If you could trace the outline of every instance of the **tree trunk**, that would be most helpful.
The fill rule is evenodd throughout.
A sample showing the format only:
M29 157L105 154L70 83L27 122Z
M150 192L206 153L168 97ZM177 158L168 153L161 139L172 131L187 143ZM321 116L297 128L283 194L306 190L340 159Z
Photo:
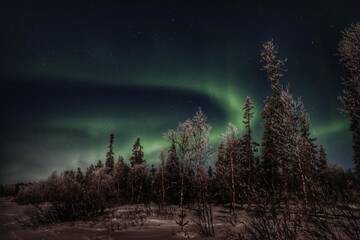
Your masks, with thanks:
M230 153L230 158L231 176L231 192L232 190L231 199L231 214L234 221L235 223L236 221L236 214L235 209L236 195L235 188L234 171L234 167L232 153Z

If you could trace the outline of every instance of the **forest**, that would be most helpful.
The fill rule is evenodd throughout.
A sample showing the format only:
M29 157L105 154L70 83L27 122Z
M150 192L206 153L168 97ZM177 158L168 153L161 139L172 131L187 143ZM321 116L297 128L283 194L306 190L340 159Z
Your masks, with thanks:
M66 222L102 219L110 232L122 231L135 226L141 228L151 216L174 223L173 235L181 239L201 239L206 238L244 240L249 239L318 239L341 240L360 239L360 72L360 22L344 30L338 46L338 57L343 70L342 82L343 90L339 100L342 105L341 111L348 119L353 141L354 169L346 170L329 163L324 148L312 135L310 117L301 98L293 95L290 88L281 80L286 71L286 59L281 57L274 41L265 42L261 47L260 59L264 75L268 80L271 95L266 98L262 109L255 109L251 97L246 97L242 110L242 127L229 123L219 144L214 148L210 143L211 126L201 108L190 118L164 133L169 149L160 153L160 158L157 165L146 163L140 136L135 140L129 160L115 155L116 135L110 134L105 158L84 169L79 168L59 173L55 171L45 180L1 186L1 196L11 196L16 203L23 205L31 205L27 219L20 222L26 227L36 228ZM256 142L253 138L252 122L255 110L262 113L263 131L261 142ZM210 161L212 156L216 162Z

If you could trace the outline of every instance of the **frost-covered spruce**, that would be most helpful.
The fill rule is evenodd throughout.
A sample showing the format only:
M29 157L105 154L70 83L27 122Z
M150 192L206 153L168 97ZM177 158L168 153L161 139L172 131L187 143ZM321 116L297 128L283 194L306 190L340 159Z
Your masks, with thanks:
M342 33L342 38L340 42L338 47L338 51L340 56L340 61L344 68L343 86L342 95L339 97L343 105L343 110L348 117L350 121L350 130L352 131L353 137L354 161L357 174L360 178L360 23L356 23L358 24L353 24Z
M264 65L263 68L266 72L267 76L271 83L272 95L266 99L265 106L263 110L262 115L264 122L264 131L262 145L263 145L262 160L262 167L265 183L265 188L268 189L269 195L273 208L273 213L275 213L275 208L283 198L288 204L289 194L289 176L290 166L294 164L295 160L294 152L296 147L295 141L296 132L295 134L294 113L292 106L292 97L288 90L284 90L280 82L281 77L283 76L285 60L279 59L277 51L273 42L270 41L263 44L263 49L261 53L261 60Z

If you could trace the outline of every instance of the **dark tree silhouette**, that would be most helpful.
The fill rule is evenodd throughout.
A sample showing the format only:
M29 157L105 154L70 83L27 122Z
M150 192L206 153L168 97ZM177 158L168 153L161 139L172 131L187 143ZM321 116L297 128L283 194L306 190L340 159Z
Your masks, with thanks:
M229 185L227 184L228 182L228 178L229 174L228 169L228 164L229 166L226 156L226 145L224 141L221 141L218 147L217 156L217 160L215 163L215 179L216 187L215 185L216 191L216 197L219 202L224 203L227 197L229 191L228 189Z
M176 146L174 142L172 142L170 149L168 152L167 159L165 166L165 181L167 196L167 200L168 202L178 204L179 202L179 195L181 184L180 169L180 165L177 154L176 150Z
M340 99L343 105L343 110L349 118L350 122L350 130L352 131L353 139L354 158L355 168L358 177L360 178L360 23L356 23L358 24L353 24L342 33L342 38L339 44L338 49L340 57L340 62L344 68L345 74L343 78L343 88L342 95Z
M322 145L321 144L319 149L318 156L317 165L316 167L319 172L324 172L327 168L327 155Z
M104 167L104 165L102 161L100 160L99 159L95 166L96 169L100 169Z
M296 142L297 146L296 157L296 162L294 166L294 171L292 174L292 179L295 179L295 185L292 190L297 192L303 200L305 208L307 207L311 196L313 192L311 186L315 183L316 177L315 173L317 161L317 147L315 143L315 139L311 137L310 128L310 120L308 115L305 110L304 105L301 99L296 100L298 101L294 101L294 106L296 113L296 120L295 122L297 130Z
M85 183L84 182L84 176L82 171L80 167L77 168L76 177L76 181L81 184Z
M132 149L132 155L130 159L130 162L132 167L137 164L145 164L143 149L142 145L140 143L140 138L138 137L135 142Z
M264 65L263 69L265 70L271 83L272 95L266 99L265 107L262 113L264 121L263 147L262 158L263 179L269 194L273 213L275 213L275 208L279 203L282 192L288 200L289 184L289 163L293 157L294 149L289 148L292 146L290 139L293 134L293 119L291 105L292 98L290 94L281 87L280 79L283 75L285 60L279 59L277 51L273 42L270 41L263 44L263 49L261 53L261 60Z
M114 165L113 174L113 180L116 193L116 197L119 202L125 203L129 201L130 200L130 196L129 191L130 193L129 180L129 176L130 168L126 162L125 162L123 157L119 156L117 163Z
M113 145L114 141L114 134L110 134L109 140L108 151L106 154L105 166L108 170L108 172L111 172L114 167L115 160L114 159Z
M240 142L239 162L238 171L239 171L238 175L241 187L239 191L245 195L242 200L249 200L250 195L254 192L254 169L255 165L254 164L254 151L253 153L254 146L251 134L252 133L251 128L251 120L253 116L253 110L254 106L250 97L246 97L245 102L243 109L244 113L243 118L243 122L245 130L245 134L241 137Z

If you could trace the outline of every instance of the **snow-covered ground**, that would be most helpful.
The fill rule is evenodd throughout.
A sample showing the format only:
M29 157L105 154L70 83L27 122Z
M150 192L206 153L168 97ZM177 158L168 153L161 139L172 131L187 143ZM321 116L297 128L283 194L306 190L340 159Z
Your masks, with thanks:
M172 221L153 218L148 218L144 226L138 227L129 227L128 229L120 231L109 231L103 223L95 222L77 222L58 224L48 227L43 227L36 229L26 228L22 227L17 220L25 217L24 211L28 206L21 206L8 199L1 198L0 201L0 240L20 240L24 239L35 240L48 240L52 239L56 240L65 239L73 240L108 239L146 239L150 240L154 239L182 239L174 233L174 228L176 227Z

